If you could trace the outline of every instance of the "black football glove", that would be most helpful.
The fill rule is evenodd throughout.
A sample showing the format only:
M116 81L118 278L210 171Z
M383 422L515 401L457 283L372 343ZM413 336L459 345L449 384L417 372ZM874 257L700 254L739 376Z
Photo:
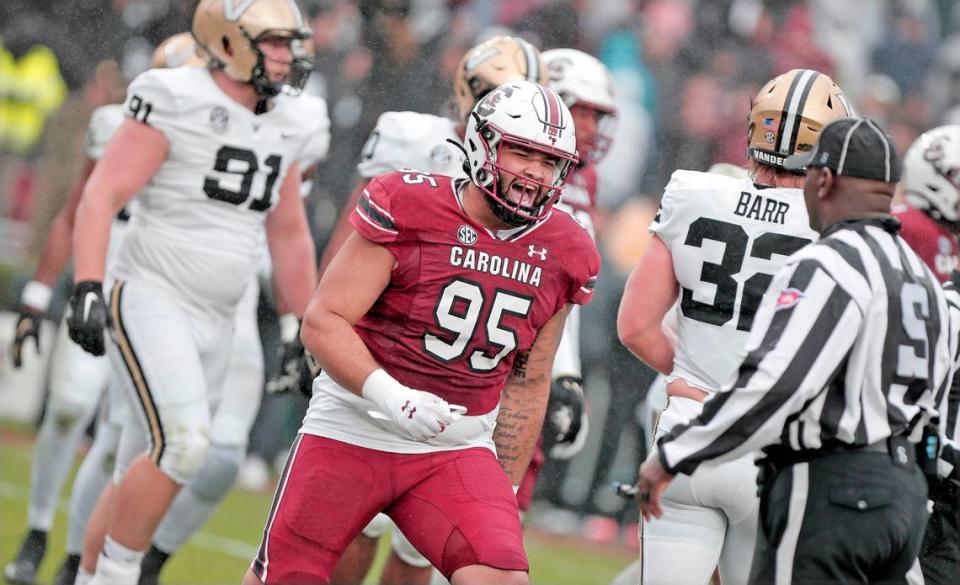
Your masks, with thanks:
M266 392L274 394L297 390L309 398L312 394L312 385L314 378L319 374L320 369L314 358L305 349L300 340L300 324L298 320L293 327L294 316L286 315L281 318L281 345L279 349L280 373L266 384Z
M9 350L14 368L19 369L22 365L22 353L23 347L28 339L32 339L35 346L36 351L40 352L40 342L39 337L42 320L41 314L27 305L21 304L15 330L15 334Z
M110 324L110 319L103 293L102 282L89 280L77 282L69 302L69 316L67 320L68 329L70 338L87 352L95 356L102 356L105 352L105 330Z
M588 422L581 379L573 376L560 376L552 381L543 431L544 450L551 459L569 459L582 449L588 432Z

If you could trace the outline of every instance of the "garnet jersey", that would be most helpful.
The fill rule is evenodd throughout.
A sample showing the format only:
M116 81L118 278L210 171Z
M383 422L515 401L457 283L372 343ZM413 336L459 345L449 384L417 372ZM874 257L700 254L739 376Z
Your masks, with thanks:
M900 235L926 264L942 283L946 282L957 265L958 249L957 237L947 228L924 212L905 205L894 205L892 209L893 214L902 224Z
M169 144L166 160L137 196L138 207L116 264L116 276L121 279L146 281L205 311L231 313L256 272L263 249L265 216L275 208L288 168L302 156L307 143L326 122L307 101L283 93L272 100L270 110L258 115L226 96L206 68L182 67L146 71L129 85L125 114L162 132Z
M583 167L577 167L568 178L562 192L558 207L569 212L583 224L591 235L595 235L593 216L596 209L597 183L596 167L593 163Z
M433 115L411 112L384 112L379 118L376 126L365 144L357 167L359 175L364 179L409 168L460 178L466 176L463 170L464 155L461 150L447 141L453 140L460 144L461 139L456 132L455 122L449 119Z
M678 337L672 375L708 392L717 391L733 380L745 354L745 345L755 312L772 278L790 255L818 238L810 227L802 191L795 189L756 187L749 178L733 178L717 174L679 170L674 172L665 190L659 210L650 228L670 250L676 277L680 288Z
M350 220L361 236L390 250L397 260L388 286L355 328L377 362L402 384L433 393L452 403L468 407L467 415L428 443L418 444L384 432L365 412L375 406L350 392L318 379L303 431L384 450L413 452L466 446L456 438L476 420L480 430L466 440L492 447L492 431L501 391L518 355L531 348L540 328L568 303L581 304L590 300L600 263L595 245L584 229L566 213L554 211L538 223L496 234L470 219L461 206L459 191L466 182L415 171L400 171L371 180Z

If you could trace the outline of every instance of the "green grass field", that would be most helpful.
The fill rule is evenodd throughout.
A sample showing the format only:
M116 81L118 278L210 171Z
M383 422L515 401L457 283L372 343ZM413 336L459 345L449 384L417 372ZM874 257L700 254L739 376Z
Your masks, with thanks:
M208 523L166 567L162 576L164 585L217 585L238 583L256 551L272 494L233 490ZM537 585L605 585L632 560L632 555L622 549L603 547L588 543L555 538L542 534L527 534L527 550L531 563L531 579ZM32 449L28 434L4 424L0 431L0 563L5 565L16 552L26 519ZM69 491L62 494L54 531L50 538L47 557L40 573L39 583L49 583L61 559L64 545L67 516L66 504ZM377 566L381 563L388 550L382 545L378 555ZM368 578L367 583L375 583L376 579Z

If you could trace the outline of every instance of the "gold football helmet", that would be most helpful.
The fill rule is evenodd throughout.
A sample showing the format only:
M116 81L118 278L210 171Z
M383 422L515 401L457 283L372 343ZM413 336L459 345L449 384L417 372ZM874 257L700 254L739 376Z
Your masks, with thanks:
M478 101L492 90L508 82L522 80L531 81L545 86L548 81L547 70L536 47L522 39L510 36L498 36L484 42L468 51L459 64L454 79L454 94L461 122L466 119Z
M160 43L153 52L151 68L173 68L186 65L198 67L206 65L207 59L197 53L198 48L196 42L191 33L183 32L174 35Z
M312 36L311 30L305 26L301 13L293 0L201 0L196 9L193 21L193 35L198 43L210 56L214 66L221 67L227 75L233 79L251 83L260 95L270 97L278 94L284 84L299 90L306 79L301 70L310 67L309 61L295 54L291 74L283 84L272 84L266 74L263 54L257 46L259 41L269 38L291 39L293 52L297 54L296 43Z
M836 119L854 116L855 112L836 83L828 76L817 71L806 69L795 69L776 77L763 87L753 101L749 117L748 134L748 157L766 165L781 168L785 158L799 152L805 152L812 149L823 126Z

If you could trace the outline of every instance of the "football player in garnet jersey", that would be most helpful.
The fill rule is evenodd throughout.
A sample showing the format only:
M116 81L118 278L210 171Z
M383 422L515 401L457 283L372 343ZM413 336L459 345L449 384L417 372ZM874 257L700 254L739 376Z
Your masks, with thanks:
M817 234L810 227L802 191L803 176L782 168L784 157L812 149L823 125L853 114L838 86L827 76L813 70L792 70L770 81L760 90L751 107L748 130L750 177L739 178L677 169L666 186L659 210L650 228L654 236L627 283L618 315L618 331L623 344L654 369L667 376L668 406L657 420L656 438L700 413L705 399L733 380L743 358L753 316L772 277L792 253L812 242ZM756 536L758 502L755 478L757 472L752 455L680 477L664 494L664 518L648 523L641 520L641 574L643 583L708 583L717 566L724 585L746 584ZM663 331L663 317L678 303L680 308L676 344Z
M899 187L907 204L894 204L893 214L902 224L901 235L931 269L941 282L946 282L956 267L958 252L957 234L960 229L960 125L949 125L932 129L914 141L904 158L902 179Z
M357 168L360 179L341 215L321 260L322 267L327 265L352 230L349 218L367 184L376 176L407 168L456 177L468 178L464 168L465 154L456 144L462 143L467 119L477 102L496 87L511 81L525 80L546 84L546 69L536 48L521 38L509 36L496 36L470 49L462 58L453 79L452 90L458 116L456 120L436 115L405 111L386 112L382 114L364 147ZM377 514L345 551L333 573L332 582L338 585L361 585L373 562L379 537L389 530L392 523L386 514ZM431 571L430 562L394 526L391 535L391 552L384 566L380 585L424 585L430 582ZM571 188L567 183L564 193Z
M599 268L599 256L589 234L567 214L551 210L571 167L576 161L574 126L568 109L553 91L528 81L515 81L493 90L477 104L467 123L464 144L471 177L468 181L406 169L370 181L351 219L354 229L324 274L307 311L301 339L324 369L315 382L311 403L281 479L258 554L243 583L327 582L340 554L376 513L386 512L420 552L454 584L528 583L515 489L526 468L539 432L549 392L551 364L569 306L589 301Z
M74 243L77 285L70 302L69 335L88 352L101 355L107 348L115 370L121 375L138 420L125 424L115 471L117 483L109 524L92 583L133 585L138 581L143 550L181 487L197 474L207 455L211 436L211 410L223 390L237 306L258 265L265 237L272 256L275 283L292 312L302 315L315 282L313 248L299 191L300 175L297 159L320 123L312 107L284 90L303 82L303 64L295 56L295 46L310 35L294 3L287 0L250 0L239 5L223 0L201 0L194 15L193 34L210 60L208 68L190 67L147 71L130 84L126 106L127 119L120 125L86 184L78 210ZM104 261L110 217L139 191L137 210L117 258L109 308L103 296ZM105 326L111 327L115 343L105 343ZM82 569L92 569L85 554Z

